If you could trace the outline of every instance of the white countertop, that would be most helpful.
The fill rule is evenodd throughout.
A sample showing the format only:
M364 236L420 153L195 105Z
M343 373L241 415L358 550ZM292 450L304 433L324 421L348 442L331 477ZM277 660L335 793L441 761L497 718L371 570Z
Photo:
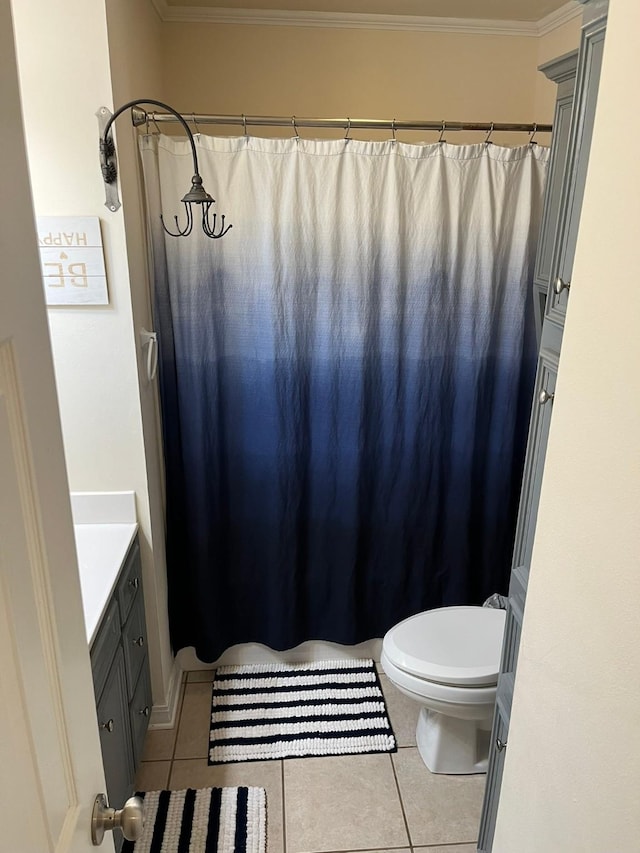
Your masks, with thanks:
M76 524L74 528L79 567L82 598L87 638L89 645L93 642L99 624L113 590L127 553L137 531L137 524Z
M108 493L72 493L71 498L74 521L74 528L87 640L90 646L95 638L98 626L113 592L118 577L129 549L138 529L135 514L135 497L133 492Z

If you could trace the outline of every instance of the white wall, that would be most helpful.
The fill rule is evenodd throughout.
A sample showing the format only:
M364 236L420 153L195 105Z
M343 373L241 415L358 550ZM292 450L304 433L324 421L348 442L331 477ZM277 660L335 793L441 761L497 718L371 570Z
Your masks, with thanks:
M82 0L14 0L13 8L20 81L35 212L42 215L95 215L101 220L110 299L109 306L55 307L48 310L69 482L72 491L135 490L139 520L154 706L163 709L168 703L173 660L168 639L162 515L159 511L161 491L154 481L152 503L141 412L151 392L140 390L136 359L138 318L134 316L133 304L146 322L148 301L140 225L126 230L122 211L113 215L104 206L104 189L99 166L96 110L102 105L114 108L105 1L87 3ZM135 0L130 7L141 23L130 32L140 35L136 55L152 56L153 30L145 25L141 0ZM117 131L123 142L123 166L130 169L132 140L126 117L121 118ZM158 458L152 445L149 455L152 474L157 481ZM154 533L158 552L154 555ZM136 246L128 255L129 243ZM131 44L128 55L135 55Z
M495 853L634 853L640 849L640 458L640 288L638 284L638 238L640 223L640 162L624 141L640 136L640 116L628 94L640 88L640 56L636 39L640 28L640 5L622 0L611 0L599 99L543 483L494 847Z

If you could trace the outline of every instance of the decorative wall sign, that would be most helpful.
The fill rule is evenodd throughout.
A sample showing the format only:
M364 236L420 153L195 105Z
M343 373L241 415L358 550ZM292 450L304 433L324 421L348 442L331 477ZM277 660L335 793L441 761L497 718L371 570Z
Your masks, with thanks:
M95 217L61 217L39 216L37 220L38 238L45 297L48 305L105 305L109 303L99 218Z

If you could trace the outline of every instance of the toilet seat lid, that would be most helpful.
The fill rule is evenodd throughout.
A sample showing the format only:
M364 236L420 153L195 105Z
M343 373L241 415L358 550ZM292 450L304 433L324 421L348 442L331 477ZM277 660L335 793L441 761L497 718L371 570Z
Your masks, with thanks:
M495 685L497 681L505 620L505 611L488 607L461 606L441 608L423 612L402 621L386 634L383 641L383 649L388 658L397 668L427 680L445 684L467 686Z

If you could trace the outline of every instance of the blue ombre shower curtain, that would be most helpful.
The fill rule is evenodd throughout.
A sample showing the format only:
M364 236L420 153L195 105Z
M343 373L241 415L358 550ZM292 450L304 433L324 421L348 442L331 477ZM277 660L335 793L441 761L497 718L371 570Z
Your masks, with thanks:
M310 639L352 644L379 636L403 617L440 605L475 603L507 587L535 360L531 284L548 150L534 144L512 149L491 145L414 145L395 142L197 137L203 181L234 228L221 240L210 240L196 227L188 239L165 238L158 219L161 209L170 222L192 174L188 141L152 134L141 140L153 252L155 321L160 343L161 392L167 489L167 546L170 626L174 649L193 645L201 659L211 662L232 644L254 641L282 651Z

